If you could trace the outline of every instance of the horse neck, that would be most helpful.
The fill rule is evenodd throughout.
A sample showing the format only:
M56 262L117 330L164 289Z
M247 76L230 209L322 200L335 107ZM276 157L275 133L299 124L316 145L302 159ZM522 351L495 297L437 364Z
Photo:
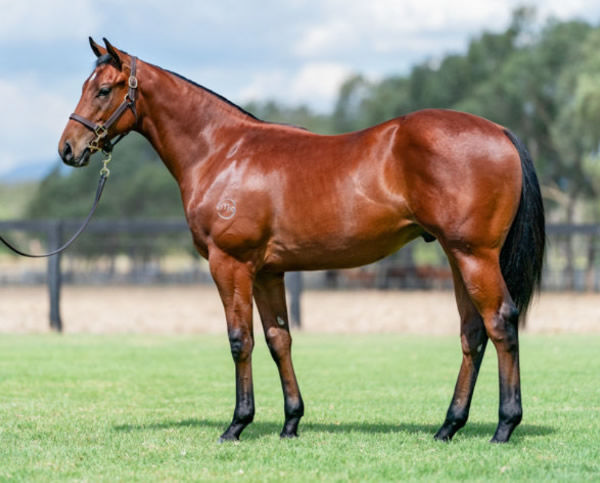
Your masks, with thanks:
M220 148L224 148L223 139L236 139L237 136L227 137L225 132L237 130L246 125L257 121L248 114L215 94L176 75L154 66L144 63L140 73L140 96L138 102L140 121L138 131L148 139L174 177L179 181L185 178L189 171L205 161Z

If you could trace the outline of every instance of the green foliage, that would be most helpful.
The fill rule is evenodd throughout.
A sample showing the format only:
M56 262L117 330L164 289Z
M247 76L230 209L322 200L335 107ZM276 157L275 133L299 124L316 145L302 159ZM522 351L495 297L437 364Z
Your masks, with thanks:
M468 424L448 445L432 438L444 417L461 359L459 338L389 335L332 336L297 334L294 340L295 365L307 408L298 440L280 441L278 435L284 419L281 388L274 364L261 337L253 355L257 409L255 422L246 429L239 444L217 444L217 438L230 421L235 399L234 374L226 335L219 336L4 336L0 341L0 389L2 393L0 464L0 479L23 481L226 481L244 477L252 481L319 481L474 480L581 481L597 479L600 469L600 424L598 375L600 371L597 336L522 336L521 364L523 373L524 419L507 445L488 444L497 422L498 387L496 358L491 344L483 362Z
M534 9L522 8L514 12L511 24L506 31L498 33L485 32L471 41L465 54L452 54L439 59L431 59L414 67L408 75L392 77L373 83L360 76L351 77L341 88L336 107L332 117L336 132L358 129L419 109L431 107L462 110L483 116L511 129L525 142L534 158L549 210L556 207L566 210L560 216L572 222L577 200L592 200L599 192L600 180L595 164L600 148L600 85L597 81L600 73L600 29L581 21L549 21L541 28L537 26Z
M27 204L35 194L38 188L38 183L29 181L18 183L0 183L0 220L16 219L24 217Z
M179 192L177 185L147 141L133 132L115 148L110 166L111 173L96 215L100 218L150 218L183 217L183 212ZM43 180L35 196L31 201L27 210L27 216L33 218L56 218L63 219L84 217L89 211L98 181L102 155L95 154L88 167L77 169L69 168L59 165Z

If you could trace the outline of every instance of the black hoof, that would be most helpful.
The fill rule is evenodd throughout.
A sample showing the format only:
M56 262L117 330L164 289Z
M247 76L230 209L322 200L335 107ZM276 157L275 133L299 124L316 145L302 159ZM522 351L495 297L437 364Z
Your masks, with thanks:
M451 441L456 432L465 424L461 425L450 423L444 423L440 429L437 432L434 437L437 440L447 442Z
M494 435L490 441L490 443L506 443L508 442L513 431L516 427L499 426L496 431Z
M218 444L221 444L229 442L237 442L239 441L239 437L223 434L218 440Z
M300 417L294 417L285 421L284 425L280 434L280 438L297 438L298 436L297 432L299 423L300 421Z

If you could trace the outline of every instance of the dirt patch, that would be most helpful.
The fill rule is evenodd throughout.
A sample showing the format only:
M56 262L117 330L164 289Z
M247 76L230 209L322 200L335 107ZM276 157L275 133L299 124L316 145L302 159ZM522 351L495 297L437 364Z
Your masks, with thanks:
M225 333L224 312L215 287L210 286L76 287L67 286L63 289L61 309L65 333ZM367 291L308 291L303 295L302 310L304 329L308 332L339 333L366 333L371 332L429 334L459 334L458 316L452 292ZM543 293L534 303L530 311L527 328L529 333L600 333L600 294ZM46 287L1 287L0 292L0 332L36 333L49 331L48 317L49 307ZM259 330L260 324L256 321L254 326ZM255 321L259 320L255 310Z

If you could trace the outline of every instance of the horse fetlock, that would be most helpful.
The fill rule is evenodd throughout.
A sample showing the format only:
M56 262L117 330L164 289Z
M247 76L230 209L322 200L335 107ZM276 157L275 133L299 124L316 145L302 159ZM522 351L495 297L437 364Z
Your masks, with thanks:
M297 399L286 399L285 403L284 408L286 419L296 418L299 419L304 415L304 406L303 402L301 398Z
M498 426L494 435L490 442L499 443L509 442L508 441L511 435L514 430L522 420L522 407L519 401L511 401L501 404L499 412L499 421Z
M255 411L254 404L238 404L235 409L232 424L236 424L247 425L251 423L254 419Z
M511 426L515 427L522 421L522 417L523 413L521 404L517 402L509 402L501 405L499 412L499 420L501 424L511 425Z

